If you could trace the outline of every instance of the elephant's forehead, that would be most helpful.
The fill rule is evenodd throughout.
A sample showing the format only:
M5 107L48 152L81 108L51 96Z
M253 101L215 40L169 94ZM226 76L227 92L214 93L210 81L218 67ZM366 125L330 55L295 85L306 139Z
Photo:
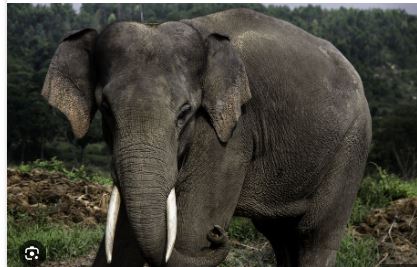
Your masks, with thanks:
M189 27L182 23L166 23L159 26L149 26L133 22L121 22L110 25L101 33L97 43L97 51L100 57L104 57L108 61L124 59L124 62L131 61L145 61L145 63L158 62L169 63L181 63L190 61L201 56L202 52L196 35Z
M137 23L129 22L124 22L122 23L116 23L109 26L100 34L97 43L97 50L98 56L111 60L116 60L124 56L129 56L130 58L136 55L146 55L151 56L161 51L166 51L166 42L161 42L161 36L153 29Z

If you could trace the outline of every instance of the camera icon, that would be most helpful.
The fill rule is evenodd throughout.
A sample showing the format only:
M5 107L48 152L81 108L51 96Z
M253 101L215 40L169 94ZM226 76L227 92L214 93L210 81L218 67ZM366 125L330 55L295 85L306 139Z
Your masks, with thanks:
M31 261L35 259L35 260L39 259L39 249L37 247L33 246L28 246L30 247L25 248L25 252L24 255L26 260Z
M39 241L33 240L29 240L20 246L19 252L21 261L23 262L25 266L29 265L30 266L37 266L46 259L46 252L45 248Z

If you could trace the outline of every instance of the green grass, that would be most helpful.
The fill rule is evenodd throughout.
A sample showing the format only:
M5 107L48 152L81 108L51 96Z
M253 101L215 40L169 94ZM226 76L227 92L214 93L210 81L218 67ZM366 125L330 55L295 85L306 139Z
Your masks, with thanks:
M417 180L412 180L408 181L402 180L397 176L393 174L389 174L385 169L384 171L381 167L377 167L377 171L376 175L366 177L363 181L360 189L358 193L358 197L366 204L372 207L383 207L387 205L392 201L397 199L410 197L417 196Z
M105 172L97 170L92 170L88 169L83 165L77 168L73 167L70 169L67 168L63 162L54 157L50 160L41 160L39 159L33 162L19 165L15 167L20 171L25 173L29 172L34 169L41 169L49 171L53 171L58 172L63 174L72 180L83 180L97 183L106 185L108 184L112 184L112 179L105 174Z
M356 225L363 221L367 214L373 209L386 207L391 202L398 199L417 196L417 179L408 181L402 180L397 176L389 173L377 165L375 175L365 177L362 182L360 189L351 214L350 223Z
M364 267L375 266L378 262L379 254L378 256L377 242L374 238L369 236L359 237L352 235L351 231L347 231L343 239L339 250L337 256L336 267Z
M47 220L47 214L40 212L34 216L29 216L23 213L18 213L8 209L8 221L7 238L8 248L7 252L8 256L8 266L23 266L19 258L19 246L29 240L36 240L42 243L45 247L47 251L47 261L68 259L69 258L78 257L90 252L95 247L97 247L103 235L104 230L102 225L92 226L70 225L66 225L62 223L49 223ZM102 184L112 184L111 179L99 173L88 170L83 166L69 169L65 167L64 163L54 158L48 161L42 160L37 160L33 162L16 166L17 169L25 173L32 171L34 169L41 169L52 172L58 172L63 174L72 180L85 180Z
M12 215L8 213L8 221L7 238L8 247L7 251L9 267L22 266L19 257L19 246L28 240L36 240L42 243L45 247L47 251L47 256L46 260L58 260L82 256L89 252L98 245L103 235L103 226L94 226L90 227L75 225L69 226L62 224L49 224L45 222L43 218L34 219L27 217L23 214Z
M35 219L27 217L23 214L8 215L8 260L9 266L20 266L17 253L19 245L30 239L35 239L43 243L47 248L47 260L54 260L80 256L86 253L98 245L103 233L102 226L91 227L69 226L58 224L47 224L44 214L39 214ZM365 177L361 185L350 219L350 225L356 225L363 221L372 209L386 207L391 201L402 198L417 196L417 180L411 181L403 181L398 176L390 174L378 166L375 174ZM378 261L377 241L372 236L355 236L350 226L343 239L338 253L336 267L375 266ZM20 165L18 169L26 173L36 168L60 172L74 180L86 180L106 184L111 183L111 179L101 174L88 170L84 167L67 169L62 162L54 158L50 161L36 161L32 163ZM262 247L266 240L255 228L250 220L246 218L236 217L232 219L228 232L229 237L239 243L258 248ZM272 252L265 256L259 251L236 247L232 249L227 262L220 266L227 266L270 266ZM265 258L269 264L265 265Z
M250 219L241 217L233 217L228 230L228 236L241 242L258 240L257 239L261 236L260 234L256 229L252 223Z
M385 170L376 165L376 171L373 175L365 177L362 182L359 192L352 211L349 224L352 225L358 225L363 222L372 209L379 208L383 208L389 205L392 201L403 198L417 197L417 179L408 181L403 180L394 174L390 174ZM377 241L372 236L355 237L348 231L343 240L338 255L337 262L337 266L343 267L358 266L375 266L378 261Z

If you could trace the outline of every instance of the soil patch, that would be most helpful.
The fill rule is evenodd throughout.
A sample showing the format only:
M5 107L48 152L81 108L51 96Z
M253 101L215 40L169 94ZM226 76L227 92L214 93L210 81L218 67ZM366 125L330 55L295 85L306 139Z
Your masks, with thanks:
M64 174L37 169L27 173L12 169L8 169L7 173L8 211L11 215L22 213L35 218L41 217L50 222L64 223L70 225L75 223L85 225L104 224L111 190L111 186L107 186L85 181L74 181L67 178ZM355 228L357 235L371 235L377 239L380 256L380 263L391 264L417 264L417 197L394 201L386 208L373 210L367 217L365 221ZM253 244L243 244L236 242L232 243L232 250L227 259L228 264L240 266L272 266L274 262L272 249L266 240L262 240ZM95 250L87 256L76 259L71 259L64 261L46 263L42 266L90 266L95 254ZM242 256L250 254L253 261L249 262Z
M106 219L106 213L112 186L107 186L85 181L77 181L69 180L64 174L56 172L51 172L39 169L35 169L28 173L24 173L13 169L7 169L7 175L8 211L12 213L23 213L36 218L43 217L49 222L62 222L68 225L73 223L89 225L104 223Z
M393 202L386 208L373 210L363 223L355 230L362 234L369 234L375 237L378 241L378 247L381 258L380 263L389 264L417 264L417 197L414 198L400 199Z

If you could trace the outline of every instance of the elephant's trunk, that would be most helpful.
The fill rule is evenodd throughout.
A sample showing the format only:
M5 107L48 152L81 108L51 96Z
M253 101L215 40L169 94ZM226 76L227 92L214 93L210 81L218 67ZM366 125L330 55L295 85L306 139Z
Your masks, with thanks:
M121 199L119 191L117 187L118 186L114 186L112 191L107 217L106 229L105 240L105 250L107 262L109 265L112 261L113 251L113 246L115 237L116 227L119 211L121 203ZM171 255L173 250L177 232L177 213L176 196L175 189L172 189L168 197L167 202L167 240L165 258L166 263Z
M116 157L118 169L118 174L119 184L124 203L125 203L128 217L139 245L146 260L153 266L160 266L164 264L170 253L174 244L176 232L176 212L175 195L176 159L173 152L174 149L171 144L167 144L167 138L157 138L155 135L149 136L152 142L143 142L143 134L140 138L136 137L120 139L118 146ZM141 140L141 142L136 142L136 140Z

